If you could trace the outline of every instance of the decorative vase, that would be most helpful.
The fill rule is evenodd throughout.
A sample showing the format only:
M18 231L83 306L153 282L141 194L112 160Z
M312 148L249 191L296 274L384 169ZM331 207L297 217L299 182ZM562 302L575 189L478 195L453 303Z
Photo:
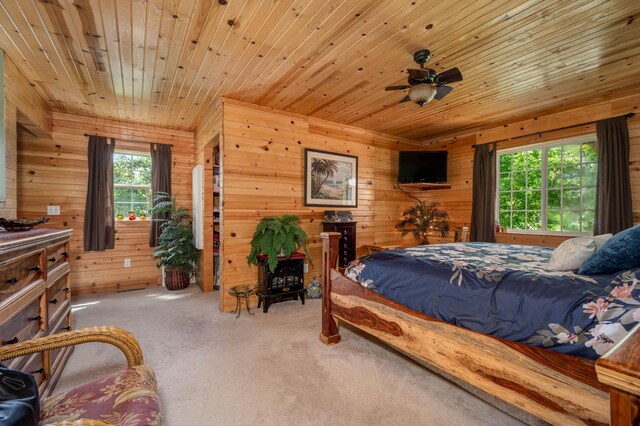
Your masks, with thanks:
M189 276L182 271L177 269L173 269L165 268L164 271L165 285L167 289L171 291L180 290L184 289L188 287L190 283Z
M321 283L316 279L318 278L314 276L312 280L306 288L307 297L311 299L320 299L322 298L322 294Z

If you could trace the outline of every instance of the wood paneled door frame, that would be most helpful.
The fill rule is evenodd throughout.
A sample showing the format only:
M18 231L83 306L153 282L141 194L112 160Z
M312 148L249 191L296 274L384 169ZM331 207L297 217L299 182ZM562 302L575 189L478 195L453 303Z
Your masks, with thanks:
M222 161L222 138L219 132L204 145L204 183L203 187L204 195L204 248L201 252L198 282L200 287L204 292L213 291L216 275L221 273L221 271L215 271L214 254L214 241L213 234L216 227L221 228L222 222L221 218L218 223L214 225L214 208L221 208L222 202L221 198L222 191L214 198L214 174L215 150L220 149L219 161ZM222 256L222 241L220 241L220 246L218 256ZM216 229L219 231L222 239L222 234L221 229Z

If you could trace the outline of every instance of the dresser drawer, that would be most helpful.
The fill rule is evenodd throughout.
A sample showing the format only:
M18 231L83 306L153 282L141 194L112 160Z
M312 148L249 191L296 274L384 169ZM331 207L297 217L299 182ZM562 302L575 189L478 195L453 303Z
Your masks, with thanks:
M66 274L58 279L48 287L46 293L49 324L50 324L57 319L57 315L59 311L68 305L66 302L70 300L69 274Z
M338 230L341 234L341 238L343 239L350 240L352 239L355 232L355 229L352 227L346 228L348 227L343 227L345 228L339 228Z
M67 315L62 315L56 322L56 324L51 326L49 334L55 334L67 331L71 329L71 323L72 319L70 310L65 314ZM67 348L58 348L50 351L51 366L55 367L63 355L63 353Z
M71 305L70 301L65 301L60 307L60 309L51 316L49 318L49 327L47 331L47 335L54 334L71 330Z
M46 376L47 372L44 366L44 358L43 353L37 353L30 356L24 366L21 367L20 370L29 374L33 375L39 388L42 383L46 380Z
M5 363L7 367L15 370L19 370L24 371L25 365L31 358L34 354L29 354L31 355L27 355L11 359L6 361ZM36 338L44 336L44 332L40 332L32 338Z
M47 270L48 276L59 267L68 261L69 253L68 246L68 242L62 242L55 244L51 245L46 248L46 258Z
M43 264L43 260L44 250L36 250L38 251L29 252L3 262L0 265L0 301L6 300L22 289L44 277Z
M0 338L3 345L21 342L32 338L40 331L44 329L43 315L40 303L40 298L37 298L15 315L0 325Z

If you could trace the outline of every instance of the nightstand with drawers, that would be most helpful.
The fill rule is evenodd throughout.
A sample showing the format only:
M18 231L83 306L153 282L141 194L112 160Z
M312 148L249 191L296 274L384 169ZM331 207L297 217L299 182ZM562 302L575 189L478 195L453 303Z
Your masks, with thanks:
M337 232L341 234L339 245L339 250L338 265L342 268L346 267L349 262L356 259L356 222L352 221L346 222L335 222L323 221L323 232Z

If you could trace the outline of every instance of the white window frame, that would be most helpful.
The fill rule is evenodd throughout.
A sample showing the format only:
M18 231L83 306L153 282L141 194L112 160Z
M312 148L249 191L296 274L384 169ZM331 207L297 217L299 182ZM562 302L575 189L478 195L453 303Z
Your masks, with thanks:
M122 184L116 184L114 181L114 189L148 189L151 194L152 191L151 185L144 185ZM123 155L143 157L150 157L150 155L139 152L135 152L115 150L114 155ZM147 212L147 216L151 217L152 200L149 200L148 205ZM114 201L114 207L118 204L124 204L126 203L118 202ZM131 201L128 204L131 210L133 202ZM136 217L136 220L139 220L139 217ZM115 170L115 163L114 165L114 172Z
M514 148L502 149L497 150L496 161L496 221L499 221L500 207L499 209L500 193L500 156L521 152L539 149L543 150L541 170L542 177L541 186L541 227L547 228L547 215L548 211L547 204L548 181L547 166L548 156L545 151L552 148L564 145L590 143L596 141L596 134L587 134L582 136L566 138L549 142L537 143ZM538 230L530 230L514 229L508 228L506 233L558 236L591 236L594 232L578 232ZM582 196L580 199L580 210L582 213ZM582 185L582 172L580 178ZM561 211L562 209L562 198L561 200ZM525 171L529 171L528 167Z
M7 165L6 156L5 119L5 61L4 52L0 49L0 203L6 203L6 169Z

